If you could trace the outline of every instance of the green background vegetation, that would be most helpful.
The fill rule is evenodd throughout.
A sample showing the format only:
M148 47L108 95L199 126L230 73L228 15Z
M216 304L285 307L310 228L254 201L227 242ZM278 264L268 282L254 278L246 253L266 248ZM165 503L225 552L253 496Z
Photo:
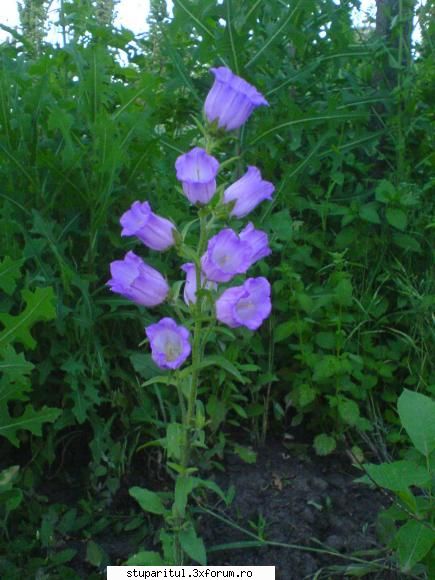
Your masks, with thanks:
M92 538L112 523L92 514L110 504L139 449L164 435L165 425L178 417L177 399L173 389L162 384L143 389L141 383L157 374L143 341L143 326L171 310L145 311L107 291L108 265L133 245L119 236L119 217L135 199L149 200L154 210L182 224L193 218L190 208L175 186L174 159L193 145L198 133L194 120L212 83L208 67L224 64L257 86L271 103L251 118L229 156L242 156L234 177L242 174L247 164L257 165L277 187L273 202L259 207L253 220L270 235L273 257L255 268L273 284L273 316L259 332L230 334L224 347L217 342L215 354L224 356L241 380L233 380L223 367L209 373L200 393L208 422L209 448L201 453L202 469L221 464L224 450L234 450L250 461L255 457L245 444L249 433L253 445L295 429L321 455L356 444L377 461L396 457L408 442L395 408L404 388L434 397L435 391L433 336L434 128L433 124L434 78L432 2L419 9L422 42L411 48L413 1L379 2L377 27L357 29L351 18L354 2L258 0L253 2L176 0L171 20L162 2L152 2L148 35L135 38L130 31L113 29L112 3L65 0L59 18L65 41L63 47L44 43L45 4L40 0L25 0L21 14L22 29L0 47L0 469L0 513L2 529L0 573L18 571L50 577L64 565L63 578L75 551L59 549L55 537L64 533ZM47 477L65 487L79 481L83 491L76 507L50 503L37 491ZM147 262L183 280L173 254L149 254ZM97 568L105 562L97 543L89 541L87 559ZM141 526L134 517L118 524L119 532Z

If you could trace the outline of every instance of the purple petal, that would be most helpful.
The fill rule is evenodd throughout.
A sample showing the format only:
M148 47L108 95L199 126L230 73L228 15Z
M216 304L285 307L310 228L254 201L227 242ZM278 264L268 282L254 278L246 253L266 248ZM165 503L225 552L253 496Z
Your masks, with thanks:
M190 333L185 327L177 325L173 319L167 317L162 319L157 323L149 326L145 328L146 335L150 342L153 360L161 369L175 369L180 367L191 353L190 338Z
M252 223L250 223L240 232L239 236L241 240L249 245L251 251L250 262L250 266L259 260L271 254L270 248L268 244L268 237L266 233L260 230L255 229Z
M130 251L126 255L124 260L114 261L110 266L112 277L107 283L111 290L140 305L151 307L156 306L165 300L169 291L169 287L163 276L156 270L148 265L139 257Z
M216 316L219 321L233 328L237 327L244 326L251 330L256 330L271 313L270 285L266 278L262 277L247 279L243 285L226 290L216 302Z
M137 201L132 204L130 209L122 215L120 222L123 228L120 236L136 236L148 247L154 250L163 251L172 246L175 242L174 237L175 227L170 221L153 213L148 202L141 203Z
M241 240L233 230L227 228L222 230L210 239L208 245L207 250L201 260L201 267L207 279L216 282L226 282L232 279L235 275L246 272L251 263L252 250L249 244Z
M204 204L208 203L213 196L216 190L216 177L219 167L219 162L202 148L196 147L189 152L178 157L175 165L177 174L177 178L182 184L184 193L191 203L199 203Z
M259 106L267 106L268 103L261 93L252 85L240 77L233 74L231 70L226 67L210 68L215 77L214 83L207 96L204 107L205 112L207 119L211 122L218 121L218 127L229 131L237 128L244 124L254 109Z
M253 166L249 166L247 172L238 180L226 189L224 193L224 203L236 201L230 215L240 218L245 216L251 212L259 203L266 199L271 199L275 188L272 183L262 179L259 169Z

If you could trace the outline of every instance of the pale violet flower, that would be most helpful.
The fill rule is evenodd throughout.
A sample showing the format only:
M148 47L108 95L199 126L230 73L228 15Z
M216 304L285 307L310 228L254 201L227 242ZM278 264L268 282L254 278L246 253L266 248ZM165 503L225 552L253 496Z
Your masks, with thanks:
M130 209L125 212L119 220L123 228L120 236L135 236L148 247L154 250L163 251L172 246L175 242L174 237L175 227L170 221L153 213L148 202L143 202L135 201L132 205Z
M243 285L227 289L223 293L216 303L216 315L218 320L232 328L243 326L251 330L255 330L259 328L264 320L268 318L271 312L271 290L270 285L266 278L262 277L250 278L245 281Z
M211 200L216 190L216 177L219 167L219 162L202 148L196 147L189 152L178 157L175 165L177 178L182 184L183 190L186 196L192 204L200 204L205 205Z
M112 277L107 283L111 290L136 303L143 306L152 307L156 306L165 300L169 291L169 287L163 276L156 270L147 264L137 255L131 251L126 254L123 260L118 260L111 263L110 268Z
M204 107L205 114L209 122L217 122L218 127L230 131L238 128L244 124L255 108L259 106L268 106L268 102L260 92L252 85L240 77L236 75L228 68L223 67L211 68L210 71L215 75L215 81L207 96Z
M259 204L264 200L270 200L275 189L273 183L263 180L259 169L253 166L249 166L247 172L238 180L227 188L224 192L224 203L227 204L231 202L235 202L230 214L231 216L239 218L245 217L248 214Z
M178 324L172 319L167 317L162 319L157 323L149 326L145 328L146 335L150 342L152 359L160 368L172 370L179 368L185 361L191 352L190 339L190 332L184 327Z

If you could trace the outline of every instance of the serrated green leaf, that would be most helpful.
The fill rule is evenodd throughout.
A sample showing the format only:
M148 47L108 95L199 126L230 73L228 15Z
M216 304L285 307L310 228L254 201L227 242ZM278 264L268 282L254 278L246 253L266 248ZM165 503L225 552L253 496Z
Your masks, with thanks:
M176 423L168 423L166 431L166 449L169 459L174 459L181 462L181 456L184 437L185 431L183 425Z
M336 447L336 442L335 438L326 434L320 434L315 437L314 442L314 447L317 454L321 456L327 455L333 452Z
M359 408L355 401L347 399L340 399L338 403L338 410L341 417L345 422L350 425L354 425L357 423L360 416L359 412Z
M44 406L41 410L36 410L30 405L26 406L24 413L20 416L16 417L10 417L6 403L0 406L0 436L6 437L13 445L18 447L19 443L17 433L21 430L25 430L29 431L35 435L41 436L42 432L42 424L49 422L53 422L58 418L61 413L61 409L52 408Z
M25 309L19 315L0 314L0 322L5 328L0 334L0 347L16 342L20 342L25 346L32 349L36 347L36 342L30 333L30 330L34 324L40 321L46 321L54 319L56 315L54 304L54 295L53 288L38 288L34 291L26 289L22 291L22 296L26 303Z
M201 479L189 476L184 475L177 477L175 486L174 499L174 506L176 509L176 514L180 517L184 517L186 509L188 498L190 494L194 489L200 485Z
M299 386L298 391L298 402L301 407L307 406L315 400L316 396L316 390L307 384L304 383Z
M206 552L203 540L197 535L193 525L190 525L187 530L183 530L179 533L179 537L180 543L182 548L190 558L196 562L202 565L206 565L207 560L206 556Z
M23 262L23 260L13 260L9 257L5 257L0 263L0 287L7 295L12 295L15 290L17 281L21 275L20 269Z
M28 377L35 366L26 360L23 353L17 353L11 345L8 345L0 350L0 373L3 373L7 377L9 381L15 381L17 380L22 381L23 377ZM2 397L0 393L0 402Z

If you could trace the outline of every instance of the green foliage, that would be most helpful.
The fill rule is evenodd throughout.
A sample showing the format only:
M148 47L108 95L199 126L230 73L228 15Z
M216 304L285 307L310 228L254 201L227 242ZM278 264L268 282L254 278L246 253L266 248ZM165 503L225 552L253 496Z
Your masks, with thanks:
M435 525L433 496L435 489L433 470L435 463L435 440L434 436L435 414L435 402L428 397L405 389L398 401L398 411L401 423L415 448L407 451L405 459L377 465L369 464L363 465L367 475L359 480L368 483L373 483L382 488L394 492L396 500L394 505L379 514L379 523L384 539L395 552L401 571L406 574L415 571L426 572L429 579L434 574L435 538Z
M37 288L33 291L26 288L21 291L21 300L26 304L19 314L0 313L0 323L2 327L0 334L0 436L5 437L16 447L20 445L19 434L24 430L40 437L43 424L53 422L59 417L61 410L44 405L38 411L29 402L31 389L30 375L35 366L26 360L23 353L16 352L15 345L20 344L27 348L34 349L37 343L31 333L33 326L40 321L48 321L55 318L55 310L53 304L54 297L52 288ZM0 264L0 284L6 294L13 297L20 274L21 261L14 261L7 257ZM10 406L13 402L22 411L10 413ZM8 308L6 300L4 306Z
M356 30L351 17L352 3L329 0L247 2L175 0L173 17L168 19L159 2L154 2L149 34L135 38L129 30L113 30L110 14L98 12L92 2L65 0L59 21L66 43L56 47L41 41L41 19L26 22L30 35L13 31L13 40L0 46L0 256L0 312L0 429L5 466L14 465L17 443L31 458L17 471L6 469L7 489L0 488L3 519L13 509L29 526L8 517L8 527L17 532L13 551L26 554L20 562L9 556L0 572L4 576L16 571L36 575L64 572L73 555L52 545L49 539L82 533L88 561L96 568L106 562L98 543L88 539L99 532L92 507L71 516L72 508L56 507L44 517L47 506L38 501L17 503L21 493L34 494L49 469L60 462L61 484L70 487L70 471L98 501L110 503L138 448L157 456L161 448L176 469L180 462L181 412L173 379L157 371L142 347L143 327L154 320L155 313L141 310L107 292L108 264L134 246L119 237L119 216L135 199L149 199L154 210L186 226L187 237L197 228L188 205L178 192L173 170L175 158L196 142L197 128L194 121L210 83L209 66L225 64L258 86L270 103L267 114L253 116L231 148L224 177L240 177L248 164L258 165L266 178L278 185L273 200L251 215L255 225L268 231L274 256L251 271L273 282L274 317L255 334L214 327L207 340L216 347L203 366L206 377L195 413L198 434L194 448L199 469L218 465L229 448L249 462L256 454L233 435L242 429L259 441L271 428L279 434L298 426L309 432L318 454L332 453L348 433L386 439L387 446L402 442L404 437L394 407L403 386L431 397L435 394L433 343L433 152L433 25L421 7L423 38L410 65L373 33ZM160 533L163 557L147 550L137 553L138 563L160 564L173 561L174 535ZM417 449L430 449L432 429L423 432L406 417L408 405L398 413ZM186 527L183 551L200 562L204 554L192 528ZM409 534L418 556L427 544L427 532L409 520ZM202 492L186 477L177 494L177 509L182 512L185 495ZM171 256L144 256L155 267L178 272ZM403 569L415 565L406 559L407 527L396 540ZM397 85L388 84L388 62L393 63ZM415 482L423 482L423 463L416 461ZM401 500L415 509L408 485ZM80 463L70 451L76 443L82 451ZM395 35L407 24L399 18L392 28ZM38 545L34 531L41 528L43 540Z

